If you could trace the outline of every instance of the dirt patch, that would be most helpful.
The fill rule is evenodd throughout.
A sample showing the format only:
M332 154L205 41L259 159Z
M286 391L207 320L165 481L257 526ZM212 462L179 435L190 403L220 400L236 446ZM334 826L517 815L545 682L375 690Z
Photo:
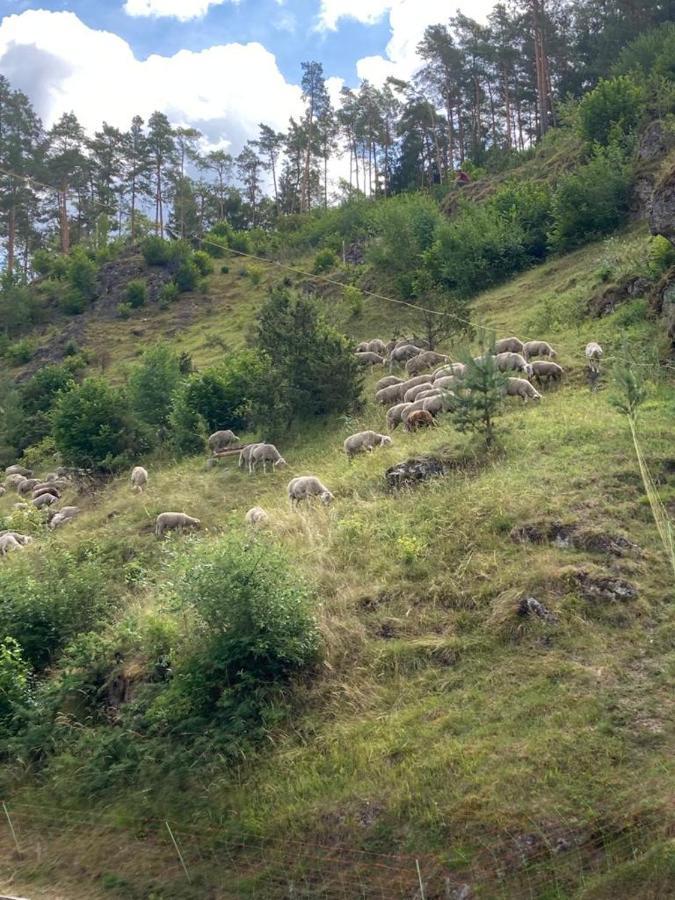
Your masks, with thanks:
M599 573L584 569L572 569L567 574L569 579L577 588L583 598L591 602L616 603L623 603L638 599L638 590L634 585L624 579L604 573Z

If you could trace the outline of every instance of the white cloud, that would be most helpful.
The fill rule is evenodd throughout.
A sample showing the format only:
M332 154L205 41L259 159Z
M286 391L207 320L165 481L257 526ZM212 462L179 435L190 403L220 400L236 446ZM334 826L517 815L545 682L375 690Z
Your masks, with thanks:
M205 16L211 6L221 5L226 0L126 0L124 10L128 15L136 17L174 17L181 21L185 21ZM239 0L230 0L230 1L238 4Z
M484 22L497 0L449 0L367 0L321 0L318 24L319 30L336 30L341 19L350 18L367 25L373 25L388 13L391 37L386 49L386 56L380 55L361 58L357 63L357 73L360 79L367 79L376 84L381 84L389 75L408 80L420 65L417 48L427 26L439 23L447 23L459 8L467 15Z
M174 123L188 124L200 129L211 144L225 146L237 152L247 139L257 136L258 122L266 122L278 130L285 129L290 114L298 115L302 105L300 87L286 82L278 67L274 56L259 43L217 45L196 53L184 49L171 57L152 55L143 61L136 59L130 46L118 35L89 28L74 13L34 10L7 17L0 22L0 69L14 86L25 91L48 126L65 112L73 109L88 132L100 127L103 117L109 124L126 129L135 113L147 118L155 109L164 111Z

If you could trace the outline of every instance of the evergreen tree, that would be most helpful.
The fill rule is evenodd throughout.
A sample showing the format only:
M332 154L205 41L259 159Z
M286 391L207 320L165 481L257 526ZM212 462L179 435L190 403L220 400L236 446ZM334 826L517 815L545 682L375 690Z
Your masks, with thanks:
M497 367L494 351L494 336L483 335L480 357L473 358L467 353L462 360L466 367L462 380L462 388L456 392L456 399L453 403L452 418L455 425L460 432L473 432L479 434L488 448L494 444L496 439L496 420L502 409L506 379Z

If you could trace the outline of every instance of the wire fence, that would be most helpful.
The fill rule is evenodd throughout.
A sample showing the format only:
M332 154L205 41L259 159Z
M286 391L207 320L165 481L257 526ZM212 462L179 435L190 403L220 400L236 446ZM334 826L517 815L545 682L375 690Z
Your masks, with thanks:
M668 837L667 827L653 822L631 822L619 827L596 823L563 827L534 825L525 832L475 835L467 842L450 843L433 854L384 853L348 847L335 838L335 843L256 837L235 838L223 827L185 824L155 819L127 824L106 822L102 817L43 807L4 803L0 812L0 859L10 863L0 868L12 871L18 884L46 882L56 889L63 880L83 884L83 896L182 898L205 897L221 900L357 900L472 900L476 898L532 900L561 900L573 897L592 879L612 872L616 867L641 858L651 845ZM653 897L668 896L658 887L659 872L655 870Z

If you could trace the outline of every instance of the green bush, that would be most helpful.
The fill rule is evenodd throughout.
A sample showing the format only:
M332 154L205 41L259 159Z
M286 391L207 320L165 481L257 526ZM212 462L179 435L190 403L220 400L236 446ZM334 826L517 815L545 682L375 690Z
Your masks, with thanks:
M230 269L228 264L223 264L220 270L221 274L229 274Z
M7 346L4 353L5 357L10 364L16 366L27 363L32 359L34 352L33 344L27 339L22 339Z
M141 363L131 371L128 381L129 400L132 411L141 421L156 428L167 427L172 405L172 397L182 380L178 356L167 344L158 344L144 352Z
M68 390L59 394L53 414L53 432L55 445L66 464L106 470L114 470L129 463L131 455L146 449L147 443L140 434L136 421L132 418L126 396L123 392L99 378L88 378L80 385L74 385Z
M557 251L565 251L614 230L624 222L627 216L630 186L630 173L622 154L615 145L604 151L598 152L590 162L560 180L553 196L552 205L553 225L549 234L550 245Z
M159 295L159 304L165 307L169 305L179 297L180 293L178 286L173 282L168 282L162 286Z
M127 304L133 309L139 308L145 304L147 297L147 286L145 281L139 279L130 281L127 286L125 293Z
M349 310L351 316L356 318L362 315L364 307L364 293L352 284L345 287L343 294L344 300Z
M0 644L0 735L9 731L18 709L28 701L30 693L30 668L24 659L21 647L13 637L5 637Z
M648 264L650 273L654 278L658 278L666 271L675 265L675 249L668 239L658 234L651 239L649 247L649 262Z
M429 198L421 194L410 194L391 198L376 205L373 212L373 223L376 237L369 247L368 257L375 266L384 272L396 275L401 273L406 275L420 266L423 253L431 248L437 236L437 231L443 220L436 204Z
M501 219L508 223L513 222L521 232L523 249L528 256L534 259L542 259L546 255L548 248L548 232L552 224L551 209L551 193L548 185L532 181L512 181L500 188L489 203Z
M196 287L199 277L199 272L196 265L190 260L184 260L174 275L174 281L180 293L192 292Z
M152 266L167 266L173 259L172 243L157 236L153 236L147 238L142 245L142 253L146 263Z
M195 409L190 389L190 384L187 380L176 390L171 399L171 408L169 416L169 426L172 443L178 453L188 455L199 453L204 450L210 430L203 416Z
M214 720L231 732L258 718L269 693L315 662L319 651L319 633L312 609L312 597L309 589L294 573L283 551L267 543L259 544L237 538L226 538L190 552L189 567L177 585L179 606L191 616L191 640L170 687L149 712L149 717L159 727L181 727L189 717Z
M213 273L214 269L212 260L209 254L204 251L196 251L193 255L194 262L201 276L207 276Z
M252 265L248 267L247 273L253 285L257 286L261 283L263 275L263 269L259 266Z
M62 312L67 315L81 315L86 309L88 305L88 300L76 288L70 287L66 287L62 292L59 298L59 307Z
M97 267L82 247L76 246L68 257L67 272L67 279L73 288L82 298L86 304L95 298L96 292Z
M630 133L636 128L643 110L644 100L643 90L630 76L622 75L609 80L601 80L597 86L583 97L579 105L579 125L582 138L590 145L599 144L605 148L610 142Z
M314 260L313 269L314 274L319 274L332 270L337 264L337 258L332 249L324 248L317 253Z
M119 318L124 320L128 319L131 315L132 311L130 304L126 302L119 302L116 307L116 311Z

